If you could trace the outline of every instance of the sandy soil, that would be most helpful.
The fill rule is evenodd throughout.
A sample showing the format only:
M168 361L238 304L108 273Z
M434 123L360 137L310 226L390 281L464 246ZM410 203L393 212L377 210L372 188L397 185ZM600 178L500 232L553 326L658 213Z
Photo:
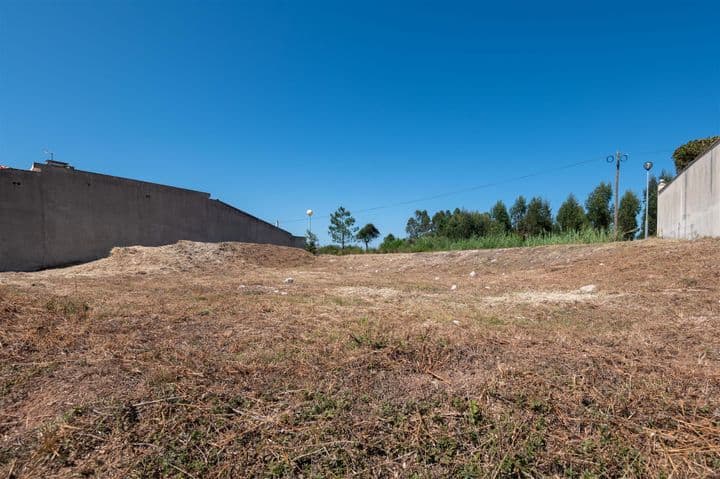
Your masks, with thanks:
M648 242L393 255L312 256L300 250L265 245L180 243L158 248L117 248L108 258L88 264L33 273L0 273L0 477L576 477L708 477L720 474L720 240Z

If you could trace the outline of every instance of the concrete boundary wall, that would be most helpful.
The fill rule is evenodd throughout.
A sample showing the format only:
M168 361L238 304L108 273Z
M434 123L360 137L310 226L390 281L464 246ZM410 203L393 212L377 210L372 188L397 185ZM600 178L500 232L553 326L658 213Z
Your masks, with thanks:
M155 246L175 243L180 240L208 242L236 241L302 247L305 240L213 198L207 193L76 170L63 164L34 164L32 170L0 169L0 271L27 271L89 261L107 256L113 247L138 245Z
M659 237L681 239L693 239L701 237L720 237L720 142L716 142L710 149L700 156L662 190L658 194L658 222L657 229Z

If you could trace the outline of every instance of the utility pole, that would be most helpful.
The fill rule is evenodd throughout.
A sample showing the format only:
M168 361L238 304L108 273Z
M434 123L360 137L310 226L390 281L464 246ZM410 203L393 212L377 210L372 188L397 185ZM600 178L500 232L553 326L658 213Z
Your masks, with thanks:
M648 237L649 225L648 221L649 211L649 183L650 171L653 166L653 162L645 162L643 166L646 171L646 191L645 214L645 234L644 238L647 239Z
M628 154L623 154L618 150L615 154L607 157L606 160L609 163L615 162L616 164L615 184L614 220L614 238L616 242L618 239L619 205L619 189L620 167L620 163L628 159Z

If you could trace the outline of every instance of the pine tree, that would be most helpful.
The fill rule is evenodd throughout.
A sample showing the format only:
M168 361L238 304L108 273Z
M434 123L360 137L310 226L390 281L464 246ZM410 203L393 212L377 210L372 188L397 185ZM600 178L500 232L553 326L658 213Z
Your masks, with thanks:
M431 233L432 229L432 223L427 211L428 210L416 210L414 216L408 219L406 226L406 232L411 239L416 239Z
M525 216L521 222L522 226L521 230L527 235L532 236L540 235L552 231L552 215L549 203L545 200L539 197L534 197L528 204Z
M557 221L558 227L561 232L578 231L582 230L587 225L587 218L584 209L579 203L574 195L570 194L564 203L559 207L557 215Z
M354 226L355 221L350 212L341 206L331 215L328 231L333 241L340 243L342 249L344 250L346 244L354 242L356 233L358 228Z
M521 194L516 200L510 210L510 214L511 224L514 231L520 234L523 234L522 227L522 222L525 215L527 211L527 204L525 199Z
M618 224L619 237L625 240L633 239L638 229L637 217L641 209L641 204L639 198L633 192L629 190L625 192L620 201L619 207Z
M368 251L369 243L380 236L380 231L371 223L364 226L360 229L356 235L357 239L365 243L365 248L366 252Z
M511 223L510 216L507 209L505 205L502 201L498 201L491 210L490 215L491 219L497 224L501 232L509 232L511 229Z
M601 182L590 194L587 199L585 205L589 222L592 227L597 230L608 230L613 220L613 215L610 208L610 202L612 198L612 188L609 183Z

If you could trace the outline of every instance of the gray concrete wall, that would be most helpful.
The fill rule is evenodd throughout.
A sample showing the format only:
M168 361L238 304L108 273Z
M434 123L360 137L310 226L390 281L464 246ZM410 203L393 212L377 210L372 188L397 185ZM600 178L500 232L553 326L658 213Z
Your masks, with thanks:
M720 237L720 141L704 154L700 156L658 194L658 236L666 238L687 239L693 239L701 237Z
M184 240L208 242L236 241L302 247L305 240L220 201L211 199L210 194L61 167L35 164L33 171L0 168L0 271L26 271L88 261L107 256L113 247L134 245L157 246Z

